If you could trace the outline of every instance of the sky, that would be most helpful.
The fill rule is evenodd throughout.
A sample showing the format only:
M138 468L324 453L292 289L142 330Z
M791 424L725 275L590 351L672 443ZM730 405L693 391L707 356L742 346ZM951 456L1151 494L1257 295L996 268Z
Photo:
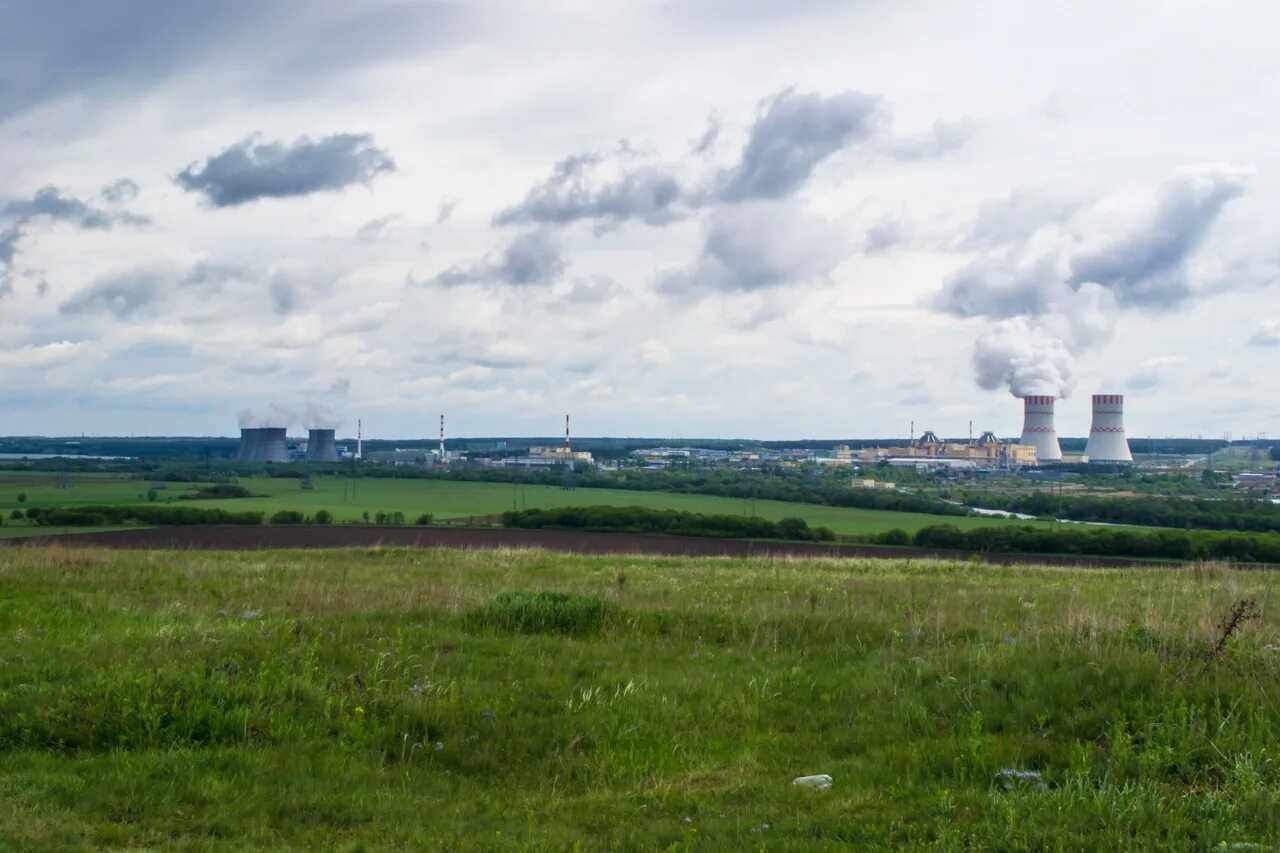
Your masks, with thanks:
M1280 55L1273 49L1280 8L1261 2L890 2L886 0L466 0L229 0L207 3L0 0L0 435L234 435L240 425L331 426L388 439L435 435L442 412L450 435L556 435L570 412L578 435L787 438L898 437L919 430L1019 432L1022 394L1055 394L1060 434L1087 434L1092 393L1124 393L1130 436L1280 435Z

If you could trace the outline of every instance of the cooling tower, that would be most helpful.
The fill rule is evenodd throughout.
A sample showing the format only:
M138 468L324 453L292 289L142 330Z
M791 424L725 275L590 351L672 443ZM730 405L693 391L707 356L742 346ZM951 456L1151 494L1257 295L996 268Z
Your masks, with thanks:
M1125 433L1123 422L1123 395L1111 394L1099 394L1092 397L1092 423L1086 449L1086 454L1091 462L1132 462L1132 457Z
M252 428L242 428L240 444L236 454L233 460L243 462L254 461L255 454L259 439L259 430Z
M1055 398L1051 396L1026 396L1024 400L1024 424L1020 444L1031 445L1036 448L1038 462L1042 464L1060 462L1062 456L1054 423L1054 406Z
M339 457L336 446L334 429L313 429L309 431L306 455L306 462L339 462Z
M288 463L290 459L286 436L286 428L267 427L259 430L260 437L258 441L255 457L252 461L261 462Z

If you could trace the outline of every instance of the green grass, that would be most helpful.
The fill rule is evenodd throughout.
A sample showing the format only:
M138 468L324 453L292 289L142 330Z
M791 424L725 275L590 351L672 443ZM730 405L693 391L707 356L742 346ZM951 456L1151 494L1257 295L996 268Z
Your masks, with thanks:
M881 531L899 527L910 532L931 524L951 523L963 528L1009 524L1006 519L957 517L835 507L762 500L753 503L735 499L710 496L600 489L563 489L556 487L431 480L362 479L352 487L341 478L315 478L312 491L301 490L299 480L251 478L239 482L252 492L266 497L228 500L190 501L188 505L270 513L283 509L297 509L309 515L326 508L339 521L361 521L363 513L402 511L409 522L424 512L434 514L436 521L491 517L513 508L548 508L595 505L632 506L716 514L755 514L774 521L791 516L804 518L810 526L825 526L842 535ZM26 506L41 507L144 502L148 482L98 475L76 475L73 488L56 489L52 476L0 473L0 513L7 516L13 508L24 506L15 499L20 492L27 494ZM188 485L175 483L158 493L161 501L175 500Z
M1207 567L1165 572L998 568L941 562L587 558L526 551L395 550L235 553L118 552L53 548L0 551L0 848L307 849L875 849L1273 849L1280 841L1280 651L1280 621L1271 611L1272 576ZM1204 659L1232 602L1256 597L1266 614L1233 639L1224 658ZM835 777L828 792L795 788L792 778L816 772ZM1037 771L1043 785L1001 781L1005 769ZM542 621L514 628L501 614Z

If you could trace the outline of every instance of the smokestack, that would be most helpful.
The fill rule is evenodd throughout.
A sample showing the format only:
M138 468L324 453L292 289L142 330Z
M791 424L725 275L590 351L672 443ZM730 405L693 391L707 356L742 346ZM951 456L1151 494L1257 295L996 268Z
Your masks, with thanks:
M335 462L339 461L335 437L335 429L310 429L308 436L306 462Z
M286 427L268 427L259 430L259 440L256 446L255 458L251 461L279 463L288 463L290 459L286 435Z
M1113 394L1099 394L1092 397L1092 424L1086 448L1086 452L1091 462L1132 462L1132 457L1125 433L1123 422L1123 395Z
M571 451L570 438L570 426L569 415L566 413L566 423L565 432L564 449L567 454Z
M1054 408L1055 398L1050 396L1035 395L1024 397L1024 424L1020 444L1035 446L1039 463L1053 463L1060 462L1062 456L1054 423Z
M444 415L441 413L440 418L439 456L441 461L443 461L445 457L445 434Z
M357 424L357 445L355 457L358 461L362 459L362 420L358 419Z

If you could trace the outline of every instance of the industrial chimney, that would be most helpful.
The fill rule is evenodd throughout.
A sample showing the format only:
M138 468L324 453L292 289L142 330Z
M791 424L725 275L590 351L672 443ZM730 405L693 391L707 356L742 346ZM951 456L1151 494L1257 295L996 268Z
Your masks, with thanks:
M1086 448L1086 454L1091 462L1132 462L1132 457L1125 433L1123 422L1123 395L1113 394L1099 394L1092 397L1092 424Z
M259 430L259 440L257 444L254 461L261 462L286 463L290 461L286 435L286 428L278 427L268 427Z
M336 446L335 430L331 429L309 429L306 457L306 462L339 462L339 457Z
M1054 408L1055 398L1051 396L1032 395L1024 398L1024 424L1020 444L1035 446L1039 463L1056 463L1061 461L1062 456L1054 423Z

